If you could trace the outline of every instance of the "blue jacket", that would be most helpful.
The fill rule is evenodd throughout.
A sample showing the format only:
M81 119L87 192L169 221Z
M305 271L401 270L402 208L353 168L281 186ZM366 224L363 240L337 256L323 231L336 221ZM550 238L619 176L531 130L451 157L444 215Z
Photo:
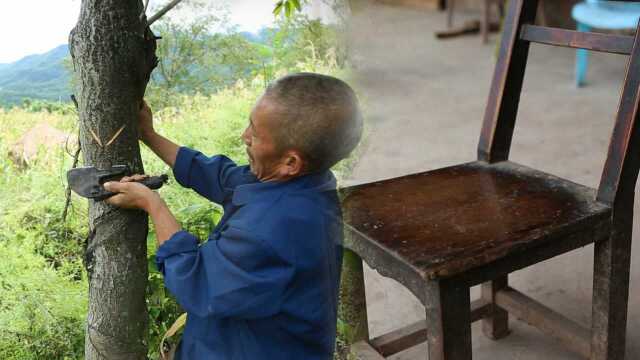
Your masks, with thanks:
M331 171L308 174L283 182L261 182L250 171L248 166L238 166L225 155L207 156L188 148L180 147L173 170L176 180L182 185L223 206L225 213L205 243L199 244L195 236L183 230L176 233L159 247L156 256L157 266L164 276L165 285L189 315L177 357L181 360L332 359L335 340L338 292L342 257L342 217L336 190L336 181Z

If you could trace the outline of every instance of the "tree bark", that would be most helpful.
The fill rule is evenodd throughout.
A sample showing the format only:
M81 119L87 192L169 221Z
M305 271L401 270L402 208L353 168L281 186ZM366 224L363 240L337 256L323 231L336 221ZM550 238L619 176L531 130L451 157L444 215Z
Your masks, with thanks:
M345 248L343 254L343 262L341 278L340 294L338 316L345 326L343 335L348 345L350 346L359 341L369 341L365 288L362 259L354 252ZM349 234L346 236L353 236Z
M77 81L75 91L78 102L80 119L80 139L84 165L105 168L118 164L126 164L136 173L143 173L137 130L137 115L150 74L157 63L155 55L155 38L146 25L146 18L139 18L143 8L141 0L82 0L80 17L70 36L70 49ZM85 255L85 264L89 279L89 301L85 342L85 359L146 359L147 353L146 333L147 325L147 312L145 298L147 279L146 239L148 230L148 215L142 211L117 209L105 203L90 200L89 213L90 234ZM106 145L121 127L125 128L110 145Z

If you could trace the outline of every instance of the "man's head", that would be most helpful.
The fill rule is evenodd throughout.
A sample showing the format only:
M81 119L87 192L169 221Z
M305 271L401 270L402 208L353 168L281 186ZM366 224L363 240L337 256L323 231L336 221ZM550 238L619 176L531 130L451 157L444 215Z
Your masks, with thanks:
M340 160L347 157L359 142L362 132L362 120L357 99L354 92L345 82L330 76L310 73L299 73L282 77L270 85L256 104L250 116L249 123L241 137L247 146L251 170L260 180L285 180L305 174L329 169Z

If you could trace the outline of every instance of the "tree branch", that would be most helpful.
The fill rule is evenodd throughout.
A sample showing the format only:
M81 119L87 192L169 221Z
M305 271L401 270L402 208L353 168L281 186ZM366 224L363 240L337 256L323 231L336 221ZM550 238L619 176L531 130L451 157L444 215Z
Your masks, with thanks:
M155 14L148 19L147 26L151 26L154 22L160 18L177 5L183 0L173 0Z
M148 9L149 0L145 0L143 11L146 15L147 7Z
M141 21L146 15L147 10L149 2L149 0L144 0L144 4L142 14L141 12L140 16Z
M64 209L62 215L62 222L65 222L67 217L68 209L71 203L71 188L68 183L65 193L65 197L66 197ZM72 169L76 168L79 160L79 155L81 151L80 134L80 128L78 134L78 146L73 156L73 160ZM71 98L75 106L77 112L79 113L79 106L76 97L72 93Z

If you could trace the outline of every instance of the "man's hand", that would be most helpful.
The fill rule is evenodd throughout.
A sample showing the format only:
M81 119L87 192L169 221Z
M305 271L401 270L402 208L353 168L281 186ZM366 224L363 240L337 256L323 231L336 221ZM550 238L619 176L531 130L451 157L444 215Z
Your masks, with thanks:
M138 116L138 132L139 140L143 141L150 149L168 165L173 169L179 148L179 146L168 139L156 133L153 124L153 116L151 110L144 99Z
M104 184L104 188L109 191L119 193L105 200L105 202L118 207L133 209L141 209L147 211L153 206L153 202L159 198L159 195L144 185L136 182L145 179L148 175L134 175L130 177L124 177L118 182L108 182Z
M143 99L142 106L139 112L138 117L138 129L139 139L144 141L151 135L155 132L153 125L153 115L151 110L147 103Z

